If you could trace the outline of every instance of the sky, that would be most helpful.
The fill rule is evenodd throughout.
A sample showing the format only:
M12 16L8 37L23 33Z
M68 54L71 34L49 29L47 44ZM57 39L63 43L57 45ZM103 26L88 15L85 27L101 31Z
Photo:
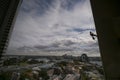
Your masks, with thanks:
M93 40L89 34L90 30L91 31L95 33L95 27L93 18L90 4L89 0L23 0L23 1L19 10L10 39L9 44L7 49L6 54L25 55L62 55L66 54L76 56L83 54L83 53L92 56L100 56L99 51L98 43L97 39L95 40Z

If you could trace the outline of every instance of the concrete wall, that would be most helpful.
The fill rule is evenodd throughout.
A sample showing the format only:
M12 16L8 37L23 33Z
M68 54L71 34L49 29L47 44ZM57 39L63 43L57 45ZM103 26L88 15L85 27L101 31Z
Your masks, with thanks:
M0 0L0 58L2 54L3 54L6 47L7 41L8 43L8 38L13 27L12 26L14 23L15 18L18 7L18 4L19 6L21 1L22 3L22 0Z
M103 62L104 69L105 73L106 80L120 80L120 0L91 0L91 2L93 13L94 18L95 22L96 30L97 30L98 38L100 49L101 55Z

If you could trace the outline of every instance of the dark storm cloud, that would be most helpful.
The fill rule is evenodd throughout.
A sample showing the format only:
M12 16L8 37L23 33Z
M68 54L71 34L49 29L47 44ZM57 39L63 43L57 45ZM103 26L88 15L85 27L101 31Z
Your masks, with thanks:
M67 52L69 50L70 50L70 51L74 49L70 48L69 49L67 48L68 47L74 44L78 44L69 40L63 40L59 42L55 42L49 45L37 45L32 47L26 46L18 48L18 50L22 51L23 50L31 50L31 49L35 50L33 49L37 50L35 49L45 51L51 51L49 50L54 51L60 51L64 50L65 52L65 48ZM68 46L67 47L65 47L61 47L61 44L63 46Z
M28 13L34 11L35 12L34 15L40 15L38 16L45 14L46 11L49 10L50 7L55 7L51 4L55 1L53 0L26 0L28 1L23 0L23 3L21 7L21 11L26 12L24 13Z
M89 31L87 32L91 31L95 32L95 29L89 29L77 28L72 28L74 29L69 29L65 31L72 32L73 31L74 32L78 32L82 33L86 31Z
M73 0L75 1L69 0L65 0L67 1L62 1L61 7L64 9L71 10L73 9L75 5L81 1L84 1L82 0Z

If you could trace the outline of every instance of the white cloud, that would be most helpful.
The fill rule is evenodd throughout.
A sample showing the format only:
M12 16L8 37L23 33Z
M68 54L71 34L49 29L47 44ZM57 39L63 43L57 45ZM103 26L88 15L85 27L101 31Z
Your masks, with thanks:
M51 45L55 43L59 43L57 50L60 49L71 49L71 50L75 48L78 49L79 52L85 52L85 50L83 49L89 48L93 51L96 53L95 51L99 49L91 46L91 49L88 45L96 43L96 41L93 41L91 37L89 35L89 29L95 29L93 19L91 10L89 0L82 0L78 2L69 10L68 10L65 8L60 6L64 3L65 5L67 2L68 1L75 2L71 0L50 0L54 2L50 3L45 3L46 0L44 2L44 4L42 4L43 0L28 0L30 1L24 0L20 11L17 18L13 32L11 38L10 43L8 47L8 52L15 49L26 46L32 47L41 45L48 46L49 46L49 49L53 49ZM70 41L77 44L68 46L64 46L65 42ZM80 31L72 31L75 28L84 30L82 32ZM93 48L96 50L92 50ZM55 46L54 49L56 49ZM68 31L69 29L70 31ZM90 52L89 50L88 52ZM47 7L48 6L50 7Z

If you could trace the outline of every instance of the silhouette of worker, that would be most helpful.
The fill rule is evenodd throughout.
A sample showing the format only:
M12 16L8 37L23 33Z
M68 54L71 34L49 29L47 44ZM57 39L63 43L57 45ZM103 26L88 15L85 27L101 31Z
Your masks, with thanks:
M97 38L97 35L90 31L90 36L91 36L94 41L96 36Z

